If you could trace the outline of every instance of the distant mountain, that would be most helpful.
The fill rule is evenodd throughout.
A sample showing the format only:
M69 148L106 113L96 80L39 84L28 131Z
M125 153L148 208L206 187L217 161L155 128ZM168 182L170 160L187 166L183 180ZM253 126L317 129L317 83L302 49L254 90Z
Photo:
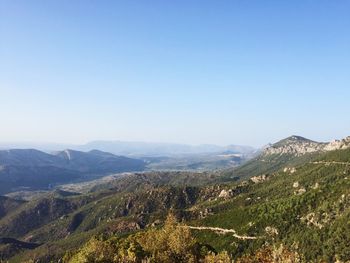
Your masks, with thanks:
M170 156L192 154L217 153L228 151L236 153L245 154L251 154L256 150L252 147L248 146L240 146L236 145L222 146L208 144L198 145L175 144L167 143L157 143L135 142L111 141L94 141L78 147L79 149L87 151L92 149L96 149L122 155L149 156L147 157L156 156Z
M242 166L251 170L245 181L225 180L225 172L154 172L126 174L107 182L101 182L80 194L64 191L56 191L27 202L15 203L13 199L1 199L6 208L0 221L0 245L1 259L11 262L24 262L31 259L41 262L61 262L63 258L69 262L93 261L97 256L111 263L115 258L130 262L130 254L136 247L138 252L133 254L132 262L146 261L160 253L168 254L171 247L180 248L189 243L191 249L181 250L181 259L176 262L188 262L187 255L195 255L205 262L239 262L349 262L350 224L350 151L347 139L323 145L325 146L339 147L335 150L306 151L303 155L294 153L296 148L318 147L317 143L301 137L293 136L271 145L276 149L292 147L293 151L268 154L263 152L259 157ZM166 219L168 213L173 214L181 224ZM212 251L208 261L202 258L208 250ZM221 251L228 251L217 258L212 258ZM67 154L63 153L65 159L75 159ZM163 257L154 262L164 262Z
M86 144L80 145L75 145L47 143L0 143L0 149L7 150L5 149L26 148L34 148L46 152L58 151L62 149L71 149L84 152L94 150L96 149L101 151L108 152L119 155L130 156L156 157L165 156L175 156L193 154L198 154L217 153L229 151L234 153L248 155L252 154L255 150L253 147L247 146L235 145L221 146L209 144L195 145L168 143L137 142L119 141L93 141Z
M118 156L110 153L104 152L97 150L92 150L88 152L84 152L72 150L66 150L54 153L54 155L60 158L64 161L64 167L69 169L74 170L85 173L106 173L117 172L134 171L138 171L143 170L145 165L144 161L130 158L122 156Z
M53 184L73 181L77 179L83 179L90 175L102 175L110 173L133 171L142 171L145 167L145 162L141 160L115 155L95 150L88 152L83 152L71 150L66 150L50 154L32 149L13 149L0 151L0 193L9 192L14 189L27 188L32 188L36 189L45 188Z
M33 149L13 149L7 150L0 151L0 165L5 166L13 165L14 166L48 166L53 165L58 166L59 162L61 167L63 164L62 160L52 155Z

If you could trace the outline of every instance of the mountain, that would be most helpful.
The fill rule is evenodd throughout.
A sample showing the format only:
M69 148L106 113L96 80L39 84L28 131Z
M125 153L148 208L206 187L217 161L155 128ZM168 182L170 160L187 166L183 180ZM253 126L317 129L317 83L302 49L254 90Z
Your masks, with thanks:
M305 138L300 136L293 135L274 144L264 150L263 155L267 156L275 154L291 154L297 156L305 155L309 153L330 151L334 150L350 148L350 136L345 138L341 140L335 140L331 142L327 143L316 142Z
M64 161L64 167L68 169L78 171L84 173L90 173L94 174L122 172L131 171L139 171L144 169L145 164L142 160L134 159L122 156L117 156L113 154L96 150L92 150L88 152L84 152L72 150L66 150L62 151L53 153L55 157L58 157Z
M68 182L80 179L86 179L90 176L103 175L110 173L116 173L130 171L142 171L145 167L145 162L141 160L129 158L99 151L81 152L79 151L67 150L50 154L32 149L13 149L0 151L0 193L3 193L21 189L37 189L46 188L54 184Z
M318 143L301 137L291 136L270 146L281 151L271 153L268 148L257 157L233 170L234 177L227 177L227 171L187 172L148 172L124 174L107 182L101 182L79 194L60 190L47 193L32 201L13 203L13 199L3 199L7 209L0 220L0 237L3 242L0 246L1 259L11 262L22 262L29 259L39 262L82 262L97 258L105 262L139 262L144 261L169 262L176 257L176 262L228 262L241 262L276 262L347 262L350 258L350 228L348 223L350 219L350 157L349 138L330 143ZM72 152L59 152L54 156L66 161L82 158L80 154ZM93 152L99 156L111 156L107 153ZM11 249L3 247L11 244Z
M235 153L247 154L251 154L255 149L251 147L247 146L238 146L234 145L224 146L211 145L207 144L199 145L174 144L168 143L157 143L135 142L111 141L93 141L81 146L80 145L80 149L86 150L97 149L104 151L110 152L116 154L126 155L145 156L151 157L184 155L197 154L214 153L218 153L223 152L229 150Z
M326 145L325 143L321 143L317 142L298 136L293 135L274 144L264 150L263 154L266 156L267 155L280 154L292 154L298 156L306 154L315 152L322 151Z
M169 143L134 142L120 141L93 141L86 144L80 145L52 144L32 143L0 143L0 149L5 149L3 150L18 148L34 148L46 152L58 151L61 149L71 149L85 152L97 149L101 151L108 152L118 155L128 156L157 157L170 157L182 155L207 154L212 153L219 153L229 151L233 153L247 155L253 154L255 150L253 147L236 145L221 146L208 144L198 145L192 145Z
M242 181L228 181L221 183L224 173L220 172L193 173L189 172L158 172L131 174L116 178L111 182L97 186L88 193L76 195L62 191L57 191L36 200L18 204L0 220L0 237L11 238L12 243L24 242L25 246L15 246L16 254L3 250L3 258L15 262L31 259L41 262L59 261L66 262L79 262L92 258L103 258L107 263L111 254L113 258L132 256L131 262L138 262L152 256L158 262L162 261L159 256L170 251L176 251L177 262L188 262L188 257L193 256L199 261L207 257L209 262L229 262L233 259L237 262L273 262L277 258L282 262L346 262L350 257L349 242L350 198L349 194L350 162L350 149L339 149L331 151L322 151L306 153L309 157L296 156L300 163L285 169L285 162L272 172L261 173ZM309 145L309 140L296 138L280 141L278 146L282 147L294 140L302 141ZM168 213L172 213L181 223L169 223L169 219L165 220ZM264 162L254 159L255 166L258 167ZM218 252L222 261L214 256ZM164 240L164 246L159 241Z
M58 166L60 159L55 157L54 155L49 154L33 149L12 149L8 150L4 150L0 151L0 165L3 166L11 166L9 165L16 166L18 165L23 166L48 166L53 165ZM62 161L60 165L64 164Z
M311 160L317 155L331 151L350 148L350 136L343 139L325 143L323 142L316 142L300 136L293 135L268 146L261 150L260 154L244 163L236 168L232 169L226 171L226 176L229 177L241 178L242 179L247 178L264 173L272 173L284 167L292 167Z

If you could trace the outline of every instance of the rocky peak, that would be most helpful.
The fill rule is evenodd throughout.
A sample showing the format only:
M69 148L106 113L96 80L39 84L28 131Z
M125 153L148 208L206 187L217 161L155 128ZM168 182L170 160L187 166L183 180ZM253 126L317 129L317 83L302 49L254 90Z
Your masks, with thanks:
M300 156L309 153L330 151L334 150L350 148L350 136L340 140L335 140L331 142L327 143L323 143L310 140L300 136L293 135L276 143L271 145L264 150L263 155L282 154L292 154L296 156Z
M304 154L309 153L320 151L322 151L326 144L313 141L300 136L293 135L276 143L265 149L264 154L264 155L281 154L291 154L299 156Z

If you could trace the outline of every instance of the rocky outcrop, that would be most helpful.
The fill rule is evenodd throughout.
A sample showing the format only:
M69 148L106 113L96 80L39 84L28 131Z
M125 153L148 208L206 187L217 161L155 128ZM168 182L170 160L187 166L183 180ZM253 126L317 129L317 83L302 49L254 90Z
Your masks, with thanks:
M301 195L305 193L306 193L306 189L305 188L301 188L295 191L294 192L295 195Z
M325 151L330 151L340 149L346 149L350 148L350 136L347 137L341 140L335 140L327 144L324 148Z
M306 223L308 227L312 226L316 227L320 229L321 229L325 226L319 222L322 220L314 213L310 213L305 216L300 218L302 222Z
M291 136L265 149L264 154L263 152L264 155L283 154L291 154L299 156L299 155L303 155L307 153L311 153L315 152L322 151L325 146L325 144L312 141L302 137L298 136Z
M239 185L232 187L234 188L228 189L224 189L219 193L218 198L221 198L226 199L231 198L240 194L247 191L247 186L250 184L246 181L242 181Z
M296 172L296 168L294 167L287 167L283 169L283 172L293 174Z
M254 183L260 183L266 181L268 178L268 176L264 174L259 176L254 176L249 179Z
M268 225L265 229L266 234L269 236L277 236L278 234L279 233L277 228L269 226Z
M341 149L346 149L350 148L350 135L344 139L340 140L335 140L331 142L327 143L323 143L317 142L298 136L293 135L293 136L287 138L267 147L263 152L263 156L273 155L278 154L278 155L285 154L290 154L296 156L301 156L310 153L331 151Z
M231 194L230 190L222 190L219 195L218 197L221 198L227 198L231 196Z

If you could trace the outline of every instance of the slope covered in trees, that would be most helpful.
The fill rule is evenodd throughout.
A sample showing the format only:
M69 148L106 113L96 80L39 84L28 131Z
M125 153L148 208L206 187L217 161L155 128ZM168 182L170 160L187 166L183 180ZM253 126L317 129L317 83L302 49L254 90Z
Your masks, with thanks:
M14 256L10 258L10 262L21 262L25 259L32 259L41 262L63 260L63 262L142 262L202 262L228 262L233 259L239 262L336 262L345 262L350 259L349 239L350 235L350 150L338 150L301 157L296 161L291 159L263 173L255 173L250 179L221 183L226 173L158 173L127 178L95 189L90 193L78 195L50 196L31 202L20 204L18 208L3 217L0 221L0 235L42 245L34 249L23 249ZM24 224L39 211L44 219L39 220L24 231L12 223L20 222ZM203 180L201 185L197 180ZM9 257L3 254L3 258Z

